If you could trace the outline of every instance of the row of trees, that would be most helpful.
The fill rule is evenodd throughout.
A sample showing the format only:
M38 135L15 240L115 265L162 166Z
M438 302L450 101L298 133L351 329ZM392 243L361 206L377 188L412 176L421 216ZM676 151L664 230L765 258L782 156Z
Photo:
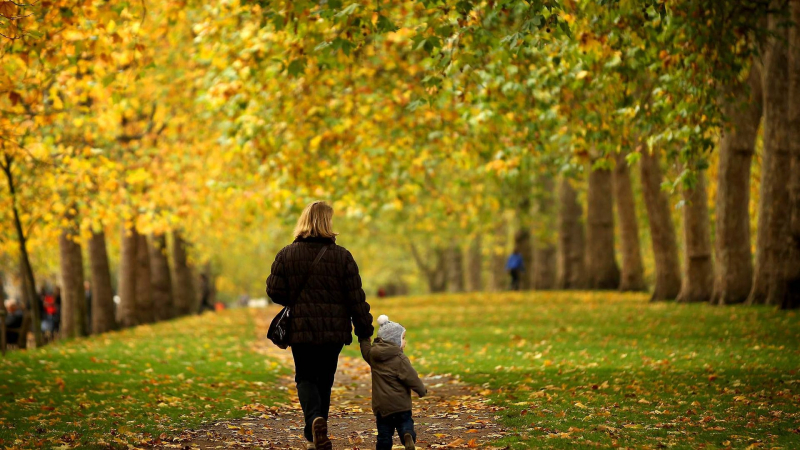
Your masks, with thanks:
M191 241L198 262L224 255L221 280L231 288L246 262L228 253L256 246L263 255L275 250L274 222L289 221L309 198L334 198L339 222L353 230L375 227L383 239L357 242L368 253L412 235L417 245L406 259L418 261L431 289L475 289L482 284L474 275L491 254L493 279L502 280L503 243L511 232L529 264L528 287L642 290L653 253L653 299L709 300L722 304L747 301L797 307L800 230L798 119L797 0L693 0L679 3L654 0L441 2L411 1L384 4L273 0L258 2L167 2L151 5L114 1L97 4L58 0L27 5L0 1L4 35L0 77L0 163L6 179L2 201L2 251L17 259L25 296L35 302L35 271L58 244L65 295L74 296L82 274L77 243L87 242L92 270L103 232L124 228L119 247L121 324L128 325L170 315L162 310L166 281L163 236L175 236L172 285L182 286L181 238ZM754 259L751 250L749 202L752 163L759 134L762 138ZM670 200L680 195L683 237L679 239ZM639 242L642 220L648 223L649 246ZM173 293L180 312L188 299L177 287ZM442 267L468 267L468 277ZM107 291L110 283L95 281L95 290ZM683 274L678 242L684 242Z

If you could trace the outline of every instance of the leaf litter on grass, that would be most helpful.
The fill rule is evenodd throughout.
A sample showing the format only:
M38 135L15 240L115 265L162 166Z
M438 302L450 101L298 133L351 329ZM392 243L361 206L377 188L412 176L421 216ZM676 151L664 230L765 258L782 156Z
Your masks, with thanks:
M0 412L0 447L25 448L43 447L98 448L152 445L185 428L220 418L245 415L237 408L252 401L272 404L281 392L263 388L284 369L275 362L251 350L250 342L255 338L250 312L242 310L186 318L80 339L55 343L40 349L10 353L0 361L0 392L5 405Z

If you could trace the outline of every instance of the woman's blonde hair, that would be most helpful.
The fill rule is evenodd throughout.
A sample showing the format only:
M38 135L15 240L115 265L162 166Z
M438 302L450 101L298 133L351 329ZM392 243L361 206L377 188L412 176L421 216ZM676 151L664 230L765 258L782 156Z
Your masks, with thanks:
M316 201L306 206L299 218L293 233L295 237L307 238L308 237L318 237L331 238L335 237L338 233L333 232L332 221L333 211L332 207L323 201Z

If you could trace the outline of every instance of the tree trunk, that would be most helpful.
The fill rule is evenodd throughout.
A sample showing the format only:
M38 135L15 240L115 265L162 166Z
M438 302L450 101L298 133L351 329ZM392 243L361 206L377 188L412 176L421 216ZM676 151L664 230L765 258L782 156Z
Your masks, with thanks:
M113 299L113 293L104 230L99 232L93 232L89 244L89 254L91 269L92 311L92 324L91 329L94 334L107 332L116 328L114 312L115 306Z
M31 329L33 333L35 341L35 346L40 347L43 343L43 337L41 331L41 300L36 292L36 285L27 247L27 239L24 233L17 203L16 194L16 186L12 170L13 164L13 158L4 154L4 163L0 164L6 177L7 182L11 199L13 217L20 257L20 266L22 282L23 298L23 302L31 316Z
M609 290L618 288L620 284L620 273L615 256L613 206L612 172L607 169L597 169L591 171L589 175L587 218L587 233L586 266L588 274L589 287L593 289Z
M731 122L730 126L725 132L720 142L716 206L715 267L714 289L712 303L720 305L742 303L747 299L751 289L753 277L749 207L750 199L750 176L752 157L755 152L756 140L762 113L761 71L754 61L746 83L739 83L730 89L735 93L733 100L719 100L725 103L724 112Z
M129 327L137 325L138 321L137 310L136 285L138 270L138 260L137 256L138 248L138 234L134 228L128 229L123 224L121 234L121 244L118 294L120 298L120 303L117 310L117 321L123 327Z
M5 275L1 269L0 271L0 313L4 316L7 311L5 307L5 299L8 297L4 288Z
M429 284L430 292L434 293L438 293L447 291L447 281L448 283L447 275L448 271L447 266L446 250L442 248L435 248L434 250L435 264L429 276Z
M470 292L480 292L483 288L483 270L482 243L481 234L477 233L471 241L467 257L467 276L466 280L467 284L467 290Z
M508 287L508 275L505 269L505 265L507 254L507 246L508 236L506 223L504 220L500 220L495 227L493 236L494 244L492 249L491 262L491 287L493 291L505 291Z
M426 262L424 257L420 255L415 245L411 242L410 249L413 257L419 269L426 278L429 289L429 293L433 293L444 292L447 288L447 281L446 258L445 251L437 247L432 249L434 262L433 266Z
M650 301L668 300L676 298L681 289L680 268L674 225L670 213L668 198L661 189L662 177L658 152L643 148L640 162L641 180L646 206L655 262L656 280L654 291Z
M155 314L152 289L149 246L146 234L137 234L137 262L136 285L136 299L137 319L139 324L152 323L155 319Z
M791 5L792 22L796 25L790 30L789 47L789 107L788 128L791 156L790 203L789 249L787 260L784 267L784 297L781 302L781 308L785 309L800 308L800 24L800 0L792 0Z
M68 215L66 219L69 225L63 228L59 237L60 259L61 278L62 284L61 326L60 330L63 337L70 338L86 335L86 303L84 285L84 278L81 245L75 240L79 239L75 225L75 217Z
M559 200L560 204L558 220L559 239L558 254L558 279L557 283L559 289L586 289L585 250L585 231L582 219L583 209L578 201L576 192L568 178L562 178L559 191Z
M554 182L551 176L547 175L542 178L540 195L537 196L536 209L536 238L533 243L533 270L532 289L547 290L556 288L557 271L555 237L555 212L553 207L554 199Z
M622 259L621 279L619 287L620 291L643 291L647 289L644 280L644 271L641 253L641 249L635 204L628 165L624 153L617 153L616 158L616 164L613 175L614 197L616 203L617 215L620 225L620 232Z
M448 248L447 255L447 262L448 292L455 293L464 292L465 288L464 275L464 262L463 253L459 243L455 242Z
M686 262L682 288L677 300L679 302L701 302L710 301L713 289L713 271L709 225L708 201L704 171L700 170L697 174L697 183L692 189L683 188L683 194L685 203L683 207L684 221L684 232L686 251Z
M188 246L181 236L180 232L175 231L172 233L173 239L173 244L172 249L174 270L173 279L174 283L173 288L176 315L181 316L192 313L195 300L195 294L191 269L188 265L186 247Z
M161 321L170 319L174 317L173 308L173 301L172 286L169 262L167 253L168 249L165 234L158 234L151 236L149 249L150 259L151 278L152 294L156 321Z
M788 184L791 160L788 136L788 53L785 40L788 39L788 30L778 25L784 19L772 13L769 17L769 29L777 35L770 39L766 53L763 78L764 96L764 123L763 148L764 154L761 180L762 184L759 213L764 215L764 222L760 216L757 244L757 258L752 290L748 300L748 304L779 304L783 296L783 285L777 282L784 271L782 265L787 256L788 228L788 215L785 210L789 200Z

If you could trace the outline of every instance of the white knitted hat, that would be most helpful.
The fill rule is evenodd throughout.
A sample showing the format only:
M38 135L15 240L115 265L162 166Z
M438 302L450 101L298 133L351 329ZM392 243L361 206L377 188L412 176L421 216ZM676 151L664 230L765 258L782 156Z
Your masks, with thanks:
M378 319L379 329L377 335L380 338L385 341L401 346L402 342L402 335L407 330L398 323L390 321L387 315L381 315Z

